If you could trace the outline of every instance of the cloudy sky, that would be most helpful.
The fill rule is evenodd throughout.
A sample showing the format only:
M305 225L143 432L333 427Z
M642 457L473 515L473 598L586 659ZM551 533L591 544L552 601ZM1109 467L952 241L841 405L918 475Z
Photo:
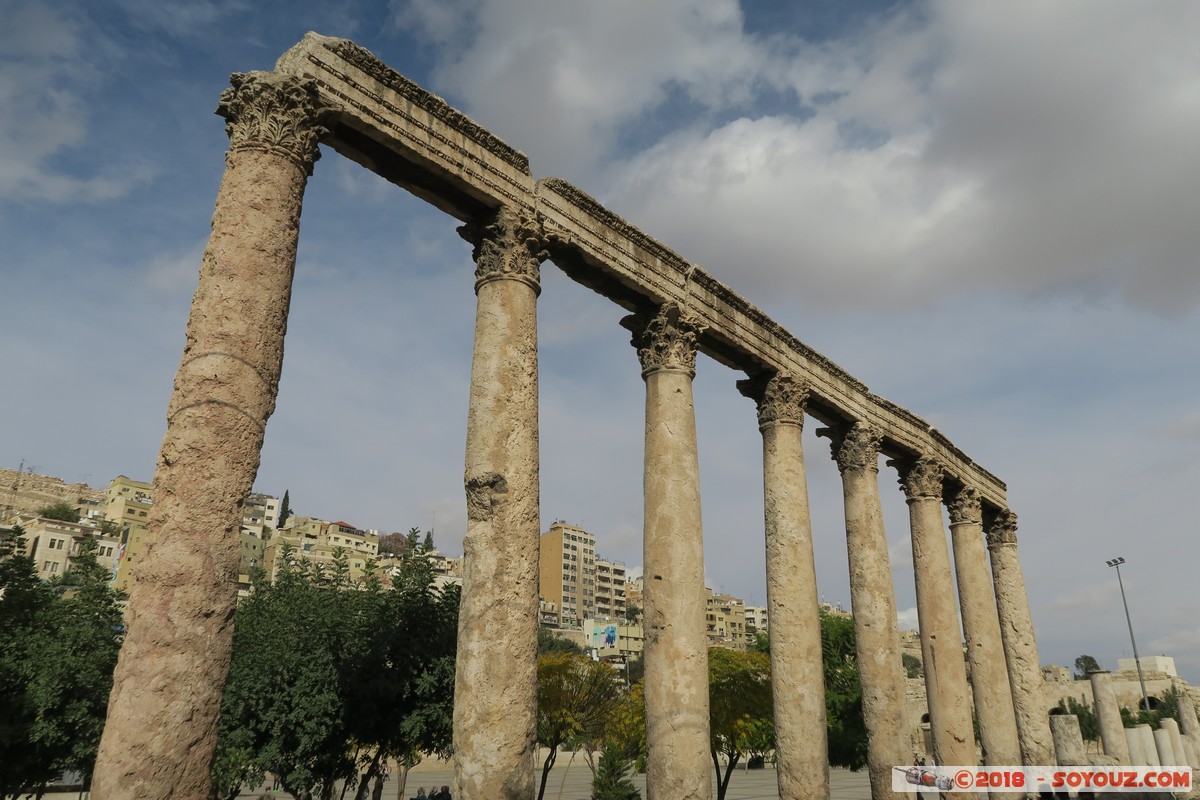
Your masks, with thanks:
M1200 5L1186 2L866 2L737 0L351 0L338 4L273 0L0 0L0 371L0 462L101 486L118 473L150 479L227 142L214 106L230 72L267 68L308 30L353 38L529 155L535 175L566 178L717 276L880 394L922 415L1008 484L1043 662L1067 664L1086 652L1108 667L1130 653L1116 577L1103 561L1120 554L1141 653L1174 655L1182 673L1200 683L1200 549L1194 502L1200 488L1200 378L1195 363L1200 330L1200 147ZM256 488L290 496L297 511L382 530L433 529L443 550L460 553L465 520L462 463L473 315L473 265L452 219L328 151L308 187L282 387ZM545 264L540 307L543 524L561 517L595 531L602 554L640 565L642 384L619 309ZM738 373L702 358L696 380L707 572L713 586L763 604L761 447L752 404L733 389ZM849 606L838 474L810 423L806 441L821 597ZM916 621L906 509L892 469L880 471L901 619Z

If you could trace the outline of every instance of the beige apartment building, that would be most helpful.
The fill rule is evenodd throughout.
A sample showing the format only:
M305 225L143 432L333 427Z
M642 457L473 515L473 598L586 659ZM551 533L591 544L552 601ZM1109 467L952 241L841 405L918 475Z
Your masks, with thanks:
M730 649L745 650L749 641L746 626L744 601L729 594L714 594L712 590L706 588L707 597L706 624L709 646L725 647Z
M105 495L101 512L103 518L119 525L120 553L114 583L115 588L124 591L129 591L132 571L140 561L147 539L148 516L153 503L153 490L151 484L119 475L111 481Z
M597 558L595 562L594 615L596 620L620 620L624 618L627 604L626 580L627 582L626 568L623 562L613 561Z
M744 614L747 631L762 632L769 632L769 619L767 606L754 606L746 605L744 608Z
M286 544L291 546L293 560L305 559L315 566L325 570L333 570L337 553L340 549L347 555L351 581L360 581L366 576L370 562L377 560L379 540L377 533L359 530L347 522L331 522L312 517L292 516L289 521L293 523L282 530L275 531L263 547L263 564L272 580L277 576L282 566L282 555Z
M33 559L39 578L46 580L61 576L70 570L70 558L79 554L82 540L89 537L98 541L97 560L111 574L115 568L120 545L119 539L115 536L106 535L96 525L85 522L75 523L41 517L35 514L25 513L10 518L5 527L10 529L18 524L24 531L23 536L25 542L24 553Z
M560 520L554 522L548 531L542 534L539 553L540 599L558 607L558 627L580 628L584 620L595 616L596 573L595 536L581 528Z

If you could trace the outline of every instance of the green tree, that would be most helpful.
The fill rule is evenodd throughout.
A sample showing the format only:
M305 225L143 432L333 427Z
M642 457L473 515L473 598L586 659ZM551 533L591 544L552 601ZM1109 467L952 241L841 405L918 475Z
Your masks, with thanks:
M741 758L770 749L773 738L773 713L769 658L763 653L734 651L722 648L711 648L708 653L711 754L717 777L717 800L724 800L732 773ZM723 772L720 761L722 754L727 760Z
M277 529L283 529L287 520L292 515L289 491L285 489L285 493L281 501L276 526Z
M422 545L422 552L429 553L435 549L434 546L432 531L427 531L424 536L424 539Z
M1074 676L1076 680L1087 678L1090 672L1100 670L1100 666L1096 659L1090 655L1085 654L1079 656L1074 660L1075 674Z
M601 752L592 788L592 800L639 800L641 794L630 778L632 760L616 742L608 742Z
M42 629L51 619L48 610L56 599L49 585L39 579L32 558L20 554L24 547L19 525L11 541L15 554L0 562L0 798L15 795L22 786L34 786L53 777L53 771L31 744L30 731L36 720L36 712L27 691L29 670L28 663L33 654L36 639L40 639Z
M763 653L769 655L770 649L770 643L769 634L764 631L756 631L751 642L749 643L748 648L751 652Z
M857 665L856 640L853 619L848 616L830 614L822 610L820 614L824 679L825 683L828 745L830 764L856 770L866 765L867 747L867 735L862 710L862 694Z
M36 785L67 769L83 774L85 787L89 785L106 713L117 656L124 633L119 593L108 586L108 572L97 560L98 542L92 537L81 539L65 578L46 584L38 583L32 562L20 556L0 564L4 589L0 615L6 640L0 660L1 704L6 707L0 729L0 789L7 792L21 784Z
M44 518L75 523L78 523L80 519L80 514L77 509L64 501L60 501L38 510L38 515Z
M642 618L642 610L636 603L628 602L624 612L624 618L627 623L631 625L635 624Z
M921 660L913 654L906 652L902 652L902 664L907 678L917 678L923 676L923 666Z
M557 757L558 749L564 745L579 746L603 741L607 726L617 712L621 699L620 682L616 672L608 665L574 653L557 652L542 654L538 660L537 743L549 749L543 765L537 800L543 798L548 777Z

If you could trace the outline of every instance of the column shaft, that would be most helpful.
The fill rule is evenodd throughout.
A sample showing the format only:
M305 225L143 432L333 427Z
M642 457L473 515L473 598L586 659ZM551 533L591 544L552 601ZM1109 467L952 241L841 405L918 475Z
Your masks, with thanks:
M891 790L892 767L912 763L904 723L905 684L899 650L894 588L878 486L878 456L879 434L864 423L857 423L844 431L822 431L833 439L834 454L842 476L846 523L851 599L856 637L857 660L862 691L864 720L868 735L868 765L873 800L903 796Z
M1100 731L1104 753L1116 759L1121 764L1130 765L1130 753L1124 733L1124 727L1109 671L1098 670L1089 673L1096 714Z
M923 456L914 460L897 462L909 509L914 574L928 709L936 759L938 764L974 766L977 760L960 626L950 578L951 570L942 515L943 467L932 458Z
M1077 715L1056 714L1049 717L1058 765L1071 766L1086 766L1088 762L1085 748Z
M455 753L455 797L465 800L527 800L535 794L532 764L536 732L538 563L540 530L539 501L538 389L536 303L541 255L536 249L537 225L511 209L501 209L487 225L466 225L460 232L475 243L477 310L467 429L465 480L469 519L464 544L464 580L460 607L453 730ZM503 609L505 634L495 635L497 609Z
M770 640L778 784L780 800L829 800L829 774L821 634L812 537L802 442L805 389L786 376L773 376L768 380L739 381L739 388L758 403L760 428L763 439L767 588L768 613L771 621Z
M706 607L698 459L692 389L697 339L703 329L673 305L664 305L652 320L638 315L623 321L633 331L646 385L644 493L644 566L645 682L648 798L652 800L709 800L712 796L712 766L710 758Z
M231 144L188 322L184 351L169 404L166 429L154 478L155 500L149 519L150 537L131 586L126 639L117 666L93 782L93 796L110 800L125 798L207 797L221 695L230 661L243 503L256 477L266 422L275 407L295 260L302 197L323 130L315 123L319 111L312 85L266 73L234 74L217 111L227 118Z
M974 489L961 489L949 505L954 562L976 716L985 763L992 765L1011 765L1020 763L1021 758L1011 691L1001 643L1001 636L981 520L980 502Z
M988 532L988 544L991 560L997 608L1016 717L1018 734L1023 763L1027 765L1053 765L1054 752L1048 719L1048 709L1025 585L1016 547L1016 515L1009 511L1001 511Z

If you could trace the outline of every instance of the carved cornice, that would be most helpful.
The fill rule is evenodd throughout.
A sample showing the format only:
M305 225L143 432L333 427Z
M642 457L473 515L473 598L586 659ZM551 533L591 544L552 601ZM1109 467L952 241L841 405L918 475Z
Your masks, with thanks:
M936 498L940 500L943 493L943 482L945 474L945 468L942 462L928 454L923 454L915 458L892 461L888 463L896 467L899 473L899 483L909 503L919 499Z
M865 470L878 471L878 457L882 436L877 429L863 422L856 422L847 427L819 429L817 433L830 439L832 454L840 472L844 473L849 470Z
M662 305L652 318L643 314L632 315L623 319L621 324L632 332L632 344L637 350L644 378L652 373L662 371L683 371L694 377L699 335L706 329L697 320L686 314L674 302Z
M529 174L529 163L528 158L437 96L425 90L382 62L368 50L348 40L340 40L325 47L355 67L434 117L478 144L497 157L524 172Z
M792 424L803 427L804 416L810 387L790 376L775 374L765 374L753 378L737 381L737 387L740 392L756 402L760 430L774 424Z
M981 501L978 491L972 487L964 487L959 490L947 505L951 525L968 524L978 526L982 526L982 514Z
M1005 546L1014 546L1018 543L1016 533L1017 527L1017 515L1008 509L998 512L987 533L987 541L989 549Z
M521 281L532 287L536 293L540 293L540 263L548 257L541 220L525 212L502 207L490 221L469 223L458 228L459 235L474 245L472 256L477 266L475 274L475 290L488 281L505 279Z
M318 141L329 132L320 122L322 115L330 110L320 98L314 81L265 72L233 73L230 78L231 87L222 92L216 112L227 120L226 131L230 140L230 152L249 151L269 152L289 159L311 176L314 162L319 158Z

